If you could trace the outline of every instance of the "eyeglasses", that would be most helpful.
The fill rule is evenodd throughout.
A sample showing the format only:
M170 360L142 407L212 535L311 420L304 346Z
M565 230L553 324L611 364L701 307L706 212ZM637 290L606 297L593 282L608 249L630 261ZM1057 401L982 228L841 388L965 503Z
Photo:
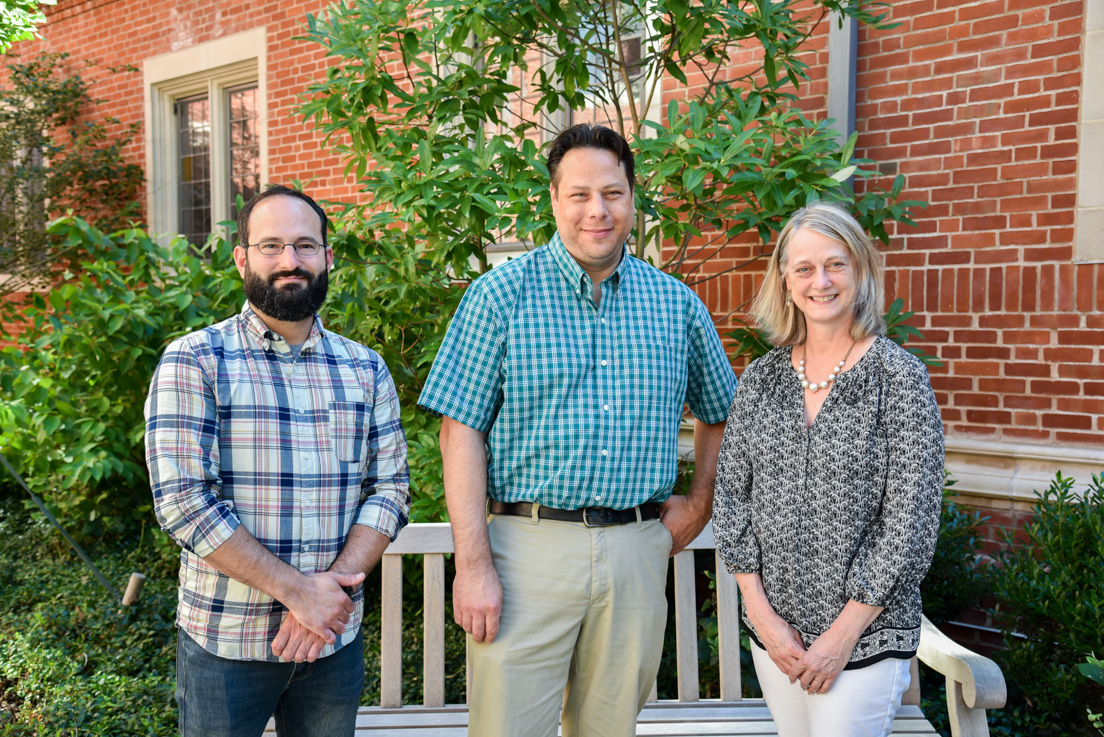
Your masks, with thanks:
M244 248L256 247L262 255L269 256L277 256L282 254L286 247L292 247L298 256L313 256L326 247L308 239L294 243L284 243L276 241L265 241L255 244L246 244Z

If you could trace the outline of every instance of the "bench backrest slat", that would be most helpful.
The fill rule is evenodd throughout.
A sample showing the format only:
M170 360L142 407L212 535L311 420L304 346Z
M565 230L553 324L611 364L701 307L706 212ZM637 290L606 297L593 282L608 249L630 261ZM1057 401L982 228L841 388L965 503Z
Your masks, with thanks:
M432 553L424 555L424 643L423 655L424 661L423 702L426 707L442 707L445 703L445 555L441 553Z
M682 702L697 702L700 698L698 674L696 584L695 576L694 555L692 551L685 550L674 556L674 579L678 700Z
M403 586L402 563L402 555L384 555L382 561L381 652L381 707L386 708L398 708L402 702L402 590Z
M742 699L741 680L740 633L740 621L738 595L738 589L734 576L728 574L720 553L715 552L717 579L719 656L721 699L725 701L734 701Z

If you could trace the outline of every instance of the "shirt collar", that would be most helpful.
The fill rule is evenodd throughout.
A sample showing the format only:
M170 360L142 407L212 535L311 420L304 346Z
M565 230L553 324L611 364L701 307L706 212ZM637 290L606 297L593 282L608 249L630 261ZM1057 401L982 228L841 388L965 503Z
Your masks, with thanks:
M581 294L589 294L591 283L589 275L584 271L567 249L557 231L547 246L553 259L563 275L576 291ZM616 292L628 272L630 259L627 250L623 244L622 249L622 256L617 268L607 279L611 280L611 288Z
M244 304L240 314L241 322L247 333L251 335L259 346L264 350L269 350L271 341L270 336L274 335L256 313L247 300ZM323 333L323 327L320 317L315 314L310 333L306 341L302 344L302 348L312 347L321 340Z

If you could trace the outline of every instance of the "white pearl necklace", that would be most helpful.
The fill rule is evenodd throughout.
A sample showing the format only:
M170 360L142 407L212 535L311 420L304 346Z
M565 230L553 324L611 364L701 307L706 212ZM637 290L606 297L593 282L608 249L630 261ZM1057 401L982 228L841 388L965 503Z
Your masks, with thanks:
M806 347L803 345L802 357L799 361L799 367L797 371L798 378L803 388L814 393L822 389L828 389L829 385L835 381L838 374L842 371L846 364L847 359L857 342L853 342L844 357L830 372L827 379L818 383L808 381L805 372Z

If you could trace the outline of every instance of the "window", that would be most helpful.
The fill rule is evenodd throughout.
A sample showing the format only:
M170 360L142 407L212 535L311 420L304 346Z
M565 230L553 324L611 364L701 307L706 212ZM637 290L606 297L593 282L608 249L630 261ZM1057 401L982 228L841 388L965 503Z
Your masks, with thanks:
M1074 260L1079 261L1104 261L1104 170L1098 165L1104 150L1104 93L1104 40L1104 0L1090 0L1086 5L1085 26L1082 50L1083 57L1080 120L1080 145L1078 149L1078 173L1076 226L1074 246Z
M615 9L619 33L614 32L610 17L611 7L608 3L575 3L570 6L578 12L576 41L598 48L584 55L591 86L582 107L574 110L558 110L534 115L534 107L540 96L535 79L540 72L553 76L557 61L561 60L553 39L533 44L525 60L528 72L519 68L512 71L511 81L520 90L501 114L506 128L527 119L535 124L532 136L540 144L546 144L560 131L574 124L589 122L618 127L619 117L631 128L632 114L628 107L632 105L642 119L659 120L662 112L662 78L647 41L645 30L653 11L649 3L618 2ZM498 241L486 249L490 264L496 265L526 252L537 244L519 241L514 233L497 233ZM631 94L626 91L624 76L628 76ZM623 63L628 74L623 76L619 67ZM608 57L597 49L608 49Z
M210 196L211 174L210 160L211 148L210 102L206 95L179 100L175 105L175 115L177 124L178 194L177 200L178 230L195 246L202 244L211 230L211 205Z
M21 146L15 137L5 137L0 143L0 295L18 284L20 289L38 284L36 280L38 268L46 262L46 212L47 198L45 190L46 177L44 173L46 165L41 148L34 146Z
M647 82L654 78L646 67L644 29L647 11L640 5L620 2L615 5L601 4L593 6L595 14L581 18L580 35L596 47L607 49L614 59L597 52L588 53L587 64L591 79L591 89L587 95L587 107L573 112L571 123L590 122L604 124L616 123L619 111L627 119L631 119L629 105L635 106L644 117L648 117L648 111L641 108L646 104L645 97L649 91ZM629 95L620 68L622 64L632 90ZM614 32L613 16L617 18L618 33Z
M265 88L265 28L260 28L147 60L144 68L150 136L147 145L149 203L151 228L156 234L183 234L195 247L201 247L219 222L236 219L238 195L247 200L258 191L267 171Z

